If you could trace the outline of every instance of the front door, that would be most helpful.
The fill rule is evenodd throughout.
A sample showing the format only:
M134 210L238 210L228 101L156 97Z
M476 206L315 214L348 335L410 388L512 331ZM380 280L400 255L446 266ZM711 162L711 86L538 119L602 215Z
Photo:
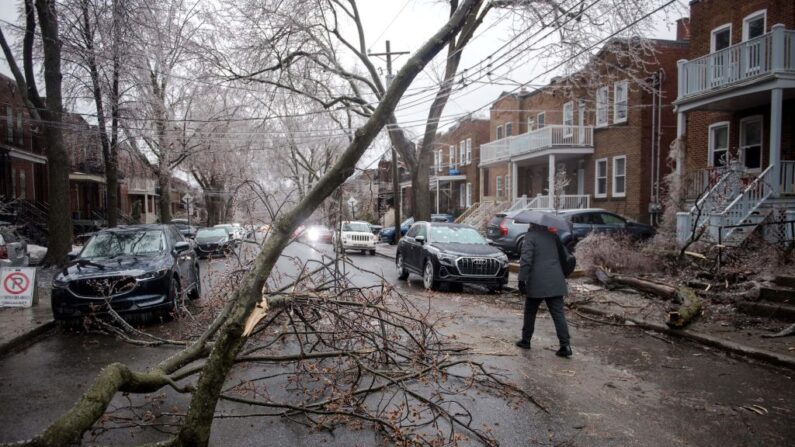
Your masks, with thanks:
M748 171L757 172L761 170L762 166L762 139L763 129L762 116L755 116L743 119L740 123L740 157L745 167Z

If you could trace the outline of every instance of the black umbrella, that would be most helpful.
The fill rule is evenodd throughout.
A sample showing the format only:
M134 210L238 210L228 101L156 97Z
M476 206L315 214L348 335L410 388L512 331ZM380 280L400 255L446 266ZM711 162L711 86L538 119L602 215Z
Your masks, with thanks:
M550 228L554 228L559 231L569 231L570 227L568 222L560 217L552 213L535 210L525 210L514 216L514 223L531 223Z

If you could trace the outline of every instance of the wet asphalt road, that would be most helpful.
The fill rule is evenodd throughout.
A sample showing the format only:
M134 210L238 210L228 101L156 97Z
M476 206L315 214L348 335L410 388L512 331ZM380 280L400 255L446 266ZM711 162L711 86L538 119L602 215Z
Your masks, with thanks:
M414 275L397 287L420 305L429 305L442 326L442 332L474 347L479 359L508 375L510 379L548 407L549 416L527 405L516 409L499 399L485 395L465 396L461 401L472 410L478 423L490 425L502 445L643 446L789 446L795 438L795 391L791 372L732 358L688 342L676 342L632 328L600 325L570 314L575 355L570 361L555 357L556 340L552 324L545 312L540 315L532 351L520 351L512 345L521 327L521 302L514 294L489 295L470 288L461 293L423 291L420 279ZM140 348L97 334L57 332L21 352L0 359L0 443L24 439L35 434L74 403L102 366L119 360L141 370L173 353L174 348ZM333 434L308 432L302 425L279 419L220 419L213 425L213 445L365 445L384 444L383 440L367 431L336 430ZM132 427L91 434L98 444L131 445L164 438L168 425L143 430L135 427L126 408L132 402L139 417L154 408L179 413L187 408L187 398L167 389L156 395L129 400L120 394L112 403L109 415L116 425ZM384 276L391 283L397 282L393 262L385 258L352 254L355 263ZM222 260L202 261L203 289L208 290L231 266ZM330 253L328 246L318 246L319 252L305 246L293 245L285 253L301 259L320 258L320 252ZM355 284L368 285L381 280L365 273L352 273ZM283 275L296 272L292 259L282 259L277 268ZM246 410L223 402L218 406L221 413ZM742 407L760 406L768 412L761 415Z

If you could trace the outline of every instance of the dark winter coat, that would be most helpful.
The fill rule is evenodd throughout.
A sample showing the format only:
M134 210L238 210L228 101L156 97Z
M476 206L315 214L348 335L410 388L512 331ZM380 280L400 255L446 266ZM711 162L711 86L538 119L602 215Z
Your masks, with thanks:
M519 280L525 282L527 297L532 298L544 298L562 296L567 295L567 284L560 264L557 247L557 236L546 229L538 229L531 225L525 236L522 248L520 261Z

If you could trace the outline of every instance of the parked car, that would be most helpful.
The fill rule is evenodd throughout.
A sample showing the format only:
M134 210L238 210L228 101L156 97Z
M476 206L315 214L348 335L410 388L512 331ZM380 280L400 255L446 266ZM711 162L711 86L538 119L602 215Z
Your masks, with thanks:
M379 238L381 242L387 242L391 244L395 244L395 226L388 226L383 228L379 234ZM401 232L401 236L405 235L408 231L411 226L414 222L414 218L412 217L407 219L402 223L400 228Z
M237 223L232 223L232 226L238 237L238 239L242 241L248 237L247 231L241 224Z
M79 253L69 254L73 261L54 278L51 297L53 317L57 320L66 320L80 317L93 312L101 313L110 307L123 315L142 313L146 320L157 314L167 314L176 309L183 293L191 299L198 299L201 294L199 263L190 245L172 225L162 225L148 224L101 230L92 237Z
M492 218L486 228L486 236L490 243L504 252L509 255L519 256L520 255L525 235L528 229L529 224L515 222L514 217L519 214L523 210L517 210L506 213L497 213ZM569 231L559 231L558 235L565 246L571 250L576 242L573 233L570 229ZM552 210L546 210L544 211L555 212Z
M431 221L434 222L443 222L454 223L455 219L452 214L442 213L438 213L440 214L431 214Z
M308 227L306 231L301 235L302 240L311 243L319 242L324 243L332 243L333 237L333 232L328 228L324 226L320 225L313 225Z
M218 224L213 227L216 228L220 228L225 230L229 235L232 240L237 244L241 243L243 238L241 233L231 224Z
M0 266L24 267L30 265L30 258L28 254L28 248L26 240L18 233L15 227L6 222L0 222Z
M372 233L369 222L359 221L344 221L340 223L339 230L334 233L334 238L333 242L335 250L339 247L343 250L360 250L364 253L369 252L373 256L375 253L375 245L378 237Z
M379 235L381 231L383 228L384 227L380 225L370 224L370 226L371 232L375 235Z
M198 230L195 240L196 244L196 250L198 258L211 257L217 255L226 256L234 250L236 243L231 234L228 233L225 228L211 227L209 228L202 228Z
M473 228L467 225L433 222L417 222L399 242L396 255L396 265L399 280L406 280L411 272L422 276L424 288L435 290L442 282L454 285L466 283L477 283L485 285L491 290L500 290L508 282L508 258L502 251L491 245Z
M557 214L571 224L571 230L567 232L559 232L558 235L569 250L573 251L577 243L593 231L616 233L624 233L637 240L650 238L655 234L655 230L652 226L635 222L626 218L602 209L584 209L558 210ZM507 253L519 255L528 224L515 223L513 218L522 210L508 213L497 213L488 224L486 234L491 243ZM553 210L543 210L550 212L556 212Z
M172 219L170 223L176 226L178 230L185 238L194 239L198 230L197 227L188 223L187 219Z

